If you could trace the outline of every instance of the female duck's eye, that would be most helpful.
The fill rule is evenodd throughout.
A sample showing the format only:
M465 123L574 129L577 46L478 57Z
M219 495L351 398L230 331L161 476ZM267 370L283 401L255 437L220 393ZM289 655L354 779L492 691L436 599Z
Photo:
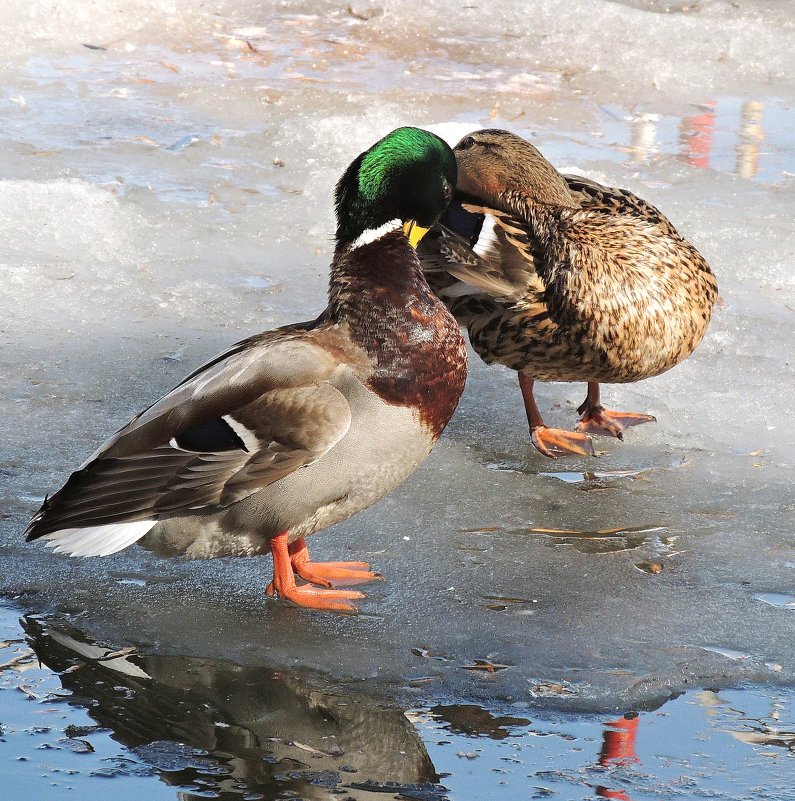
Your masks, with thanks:
M475 139L471 136L467 136L463 141L460 146L462 149L466 149L471 148L475 143Z

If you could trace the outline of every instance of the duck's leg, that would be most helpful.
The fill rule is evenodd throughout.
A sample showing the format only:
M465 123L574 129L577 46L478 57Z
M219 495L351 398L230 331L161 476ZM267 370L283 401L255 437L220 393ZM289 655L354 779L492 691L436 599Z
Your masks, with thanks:
M320 589L309 584L300 586L296 584L291 557L289 552L287 532L283 532L270 539L270 549L273 556L274 568L273 579L266 591L271 597L277 592L279 597L290 601L300 606L318 609L357 612L357 607L347 602L354 599L365 597L362 592L348 590Z
M592 441L585 434L547 427L544 423L535 401L533 392L534 380L519 372L519 382L531 431L532 442L538 451L544 455L552 458L572 454L595 456Z
M616 412L604 409L600 402L600 387L598 382L588 382L588 389L586 399L577 411L581 413L580 419L576 426L576 430L598 435L618 437L617 438L623 441L623 432L628 427L648 422L656 422L656 417L649 415L626 412Z
M305 538L299 538L288 546L292 567L295 573L305 580L314 584L325 587L330 587L335 584L351 585L385 578L380 574L371 572L369 564L364 562L311 562Z

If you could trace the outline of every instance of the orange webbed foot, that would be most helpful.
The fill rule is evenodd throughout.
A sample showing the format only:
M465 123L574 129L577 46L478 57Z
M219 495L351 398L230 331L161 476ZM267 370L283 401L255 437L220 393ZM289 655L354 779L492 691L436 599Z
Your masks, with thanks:
M376 580L381 580L385 578L380 574L369 571L367 563L347 562L314 562L308 561L300 566L294 566L296 574L303 579L316 585L324 587L330 587L335 585L348 586Z
M604 436L613 436L623 441L623 433L626 428L648 422L656 422L656 418L650 415L627 412L616 412L605 409L600 403L600 388L598 382L589 382L587 395L585 401L576 409L582 415L575 428L578 431Z
M348 601L365 597L365 594L357 591L350 591L318 588L309 584L297 586L293 580L292 586L277 586L275 582L271 582L266 591L269 596L277 594L280 599L287 600L302 607L323 610L350 612L355 614L359 609Z
M289 544L287 531L270 538L270 547L274 562L273 578L266 591L271 597L275 594L300 606L316 609L350 612L359 611L348 601L365 597L364 593L358 591L330 589L331 582L353 584L376 579L384 579L380 575L369 571L369 564L362 562L311 562L305 540L300 538ZM311 584L298 586L295 579L295 573Z
M625 429L632 426L650 422L656 422L656 417L649 415L626 412L618 412L607 410L600 406L589 406L585 404L577 410L583 412L581 418L575 427L577 431L604 436L612 436L622 440Z
M570 455L596 456L591 439L582 433L547 427L544 422L535 400L533 390L535 380L520 372L518 378L525 405L528 422L530 426L532 442L536 449L543 455L553 458Z
M532 442L540 453L551 458L555 458L568 455L596 456L592 441L589 437L581 433L552 428L542 425L531 429Z
M322 587L330 587L335 584L344 585L353 585L375 580L383 580L383 575L369 571L369 563L352 561L326 562L312 562L304 539L300 538L288 546L288 550L293 571L300 577L307 581Z

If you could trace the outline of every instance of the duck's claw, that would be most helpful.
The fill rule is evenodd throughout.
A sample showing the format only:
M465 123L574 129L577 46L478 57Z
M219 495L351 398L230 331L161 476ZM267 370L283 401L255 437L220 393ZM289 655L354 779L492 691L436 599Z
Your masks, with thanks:
M359 608L347 601L365 597L365 594L357 591L347 590L322 589L315 587L310 584L297 586L293 579L292 586L278 586L275 580L268 585L266 592L270 597L277 594L280 599L284 599L303 607L324 610L339 611L357 613Z
M605 409L601 406L588 406L587 402L577 410L583 413L575 428L578 431L603 436L613 436L623 441L623 431L629 427L649 422L656 422L656 417L649 415L626 412L616 412Z
M592 441L589 437L581 433L548 427L541 425L531 429L532 442L537 450L543 455L554 458L573 454L587 456L596 456Z
M288 550L293 571L300 577L313 584L323 587L330 587L337 584L346 585L358 584L375 580L383 580L383 575L371 572L369 564L364 562L312 562L304 539L300 538L288 546Z

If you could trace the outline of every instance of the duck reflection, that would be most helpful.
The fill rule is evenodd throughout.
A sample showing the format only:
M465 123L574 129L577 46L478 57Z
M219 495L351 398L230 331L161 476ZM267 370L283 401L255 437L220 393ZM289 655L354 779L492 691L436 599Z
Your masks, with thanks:
M446 796L423 744L401 710L380 708L373 698L339 694L322 676L305 672L289 674L266 667L241 666L225 661L181 656L139 655L98 646L77 629L65 623L48 624L29 616L23 622L30 644L42 663L59 674L63 687L72 693L71 704L80 704L114 738L155 769L164 782L182 788L176 795L182 801L207 797L261 799L296 797L312 801L341 798L384 801L396 797L443 801Z

